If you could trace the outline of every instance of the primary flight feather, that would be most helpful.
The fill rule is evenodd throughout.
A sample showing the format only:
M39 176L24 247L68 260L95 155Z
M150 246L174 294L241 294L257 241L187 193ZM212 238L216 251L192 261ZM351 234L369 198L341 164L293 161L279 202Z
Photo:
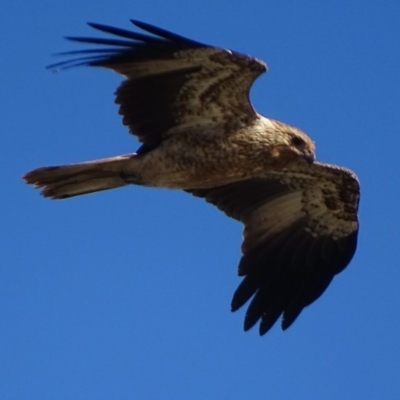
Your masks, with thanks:
M126 79L116 91L116 99L123 122L142 144L136 153L75 164L37 168L24 176L25 181L41 189L44 196L59 199L125 186L131 184L184 190L205 199L244 224L243 254L239 266L239 275L245 277L232 298L232 311L236 310L250 300L244 324L245 331L260 321L260 334L265 334L282 315L282 329L288 328L303 310L323 293L334 277L348 265L357 247L359 184L356 175L347 169L314 161L314 142L298 128L259 115L249 102L249 90L255 79L267 69L265 62L229 50L206 45L142 22L132 20L132 24L148 33L139 33L93 23L89 26L119 38L112 39L81 37L68 37L73 41L106 46L101 48L62 53L76 58L49 66L53 69L64 69L81 65L105 67L124 75Z

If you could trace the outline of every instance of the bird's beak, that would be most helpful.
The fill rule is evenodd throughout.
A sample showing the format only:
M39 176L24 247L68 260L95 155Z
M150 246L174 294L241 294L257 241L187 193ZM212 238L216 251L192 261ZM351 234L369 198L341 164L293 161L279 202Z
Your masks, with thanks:
M310 150L304 152L304 158L307 163L311 165L312 164L314 163L316 157L315 156L315 152Z

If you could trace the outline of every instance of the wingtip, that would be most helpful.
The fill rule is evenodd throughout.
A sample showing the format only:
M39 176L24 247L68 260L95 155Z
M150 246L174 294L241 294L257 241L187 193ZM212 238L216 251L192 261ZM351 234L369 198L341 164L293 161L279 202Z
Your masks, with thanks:
M245 321L244 320L243 329L246 332L250 330L255 324L256 323L252 324L249 324Z
M130 19L130 22L135 26L141 29L145 29L145 31L147 27L156 27L152 25L136 19Z
M281 323L281 327L283 331L287 330L296 320L302 311L304 307L295 307L297 308L292 307L294 308L289 308L285 310L283 314Z
M267 332L269 332L271 328L272 328L276 321L270 321L267 323L263 323L263 321L262 320L259 326L259 334L260 336L264 336Z
M236 312L240 307L241 309L241 305L237 302L233 302L232 300L231 305L231 312Z
M259 317L254 317L254 316L251 318L247 315L246 314L243 326L245 332L249 331L252 328L256 325L259 320Z
M282 331L286 331L292 324L295 321L290 321L286 320L283 318L281 322L281 327Z
M141 22L141 21L134 19L130 19L130 21L133 25L138 26L138 24L142 23Z
M78 42L82 41L82 38L73 36L64 36L63 39L66 40L76 42Z
M169 41L176 41L186 45L198 47L199 46L204 47L208 47L208 45L202 43L177 34L167 30L145 22L134 19L129 19L132 24L140 29L152 34L153 35L160 37Z
M87 22L87 25L97 30L103 31L108 28L110 27L107 25L102 24L94 22Z

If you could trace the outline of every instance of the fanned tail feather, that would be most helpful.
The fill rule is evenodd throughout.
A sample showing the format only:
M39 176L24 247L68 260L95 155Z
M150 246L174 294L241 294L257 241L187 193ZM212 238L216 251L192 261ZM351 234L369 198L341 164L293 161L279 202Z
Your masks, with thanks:
M63 199L71 197L125 186L127 183L124 177L124 167L131 156L121 156L81 163L67 165L43 167L28 172L23 178L28 184L32 184L37 188L41 188L43 196L55 199Z

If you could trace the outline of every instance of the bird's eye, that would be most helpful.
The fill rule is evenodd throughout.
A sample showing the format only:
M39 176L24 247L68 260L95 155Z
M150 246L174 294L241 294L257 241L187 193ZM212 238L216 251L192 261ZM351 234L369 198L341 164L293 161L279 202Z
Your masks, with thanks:
M304 146L305 144L305 142L302 138L298 136L293 136L292 139L292 144L297 147Z

